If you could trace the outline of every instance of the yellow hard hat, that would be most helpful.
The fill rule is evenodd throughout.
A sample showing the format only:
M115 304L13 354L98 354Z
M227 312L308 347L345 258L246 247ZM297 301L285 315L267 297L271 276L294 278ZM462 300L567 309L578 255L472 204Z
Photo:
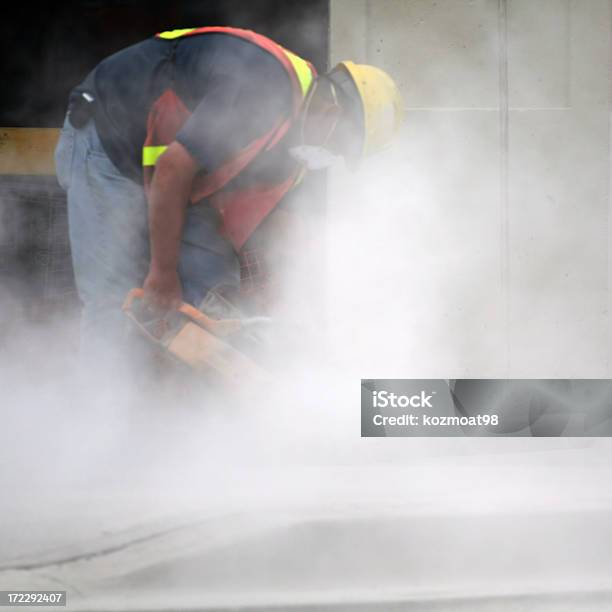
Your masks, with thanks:
M350 61L341 61L332 72L343 71L349 75L352 83L356 88L360 98L364 132L361 150L361 156L366 156L384 149L398 132L404 117L404 108L401 95L393 79L384 71L374 66L363 64L356 64Z

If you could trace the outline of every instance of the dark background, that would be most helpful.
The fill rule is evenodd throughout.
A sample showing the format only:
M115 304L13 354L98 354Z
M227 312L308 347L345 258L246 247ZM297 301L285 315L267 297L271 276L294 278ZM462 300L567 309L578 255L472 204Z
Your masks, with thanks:
M213 25L224 25L251 29L271 37L282 45L313 62L318 70L324 71L327 63L329 10L327 0L229 0L215 1L176 0L168 2L134 0L114 1L91 1L47 3L36 5L29 3L13 3L0 22L0 81L3 85L0 101L0 127L58 127L62 124L68 92L103 58L122 48L165 30Z
M308 59L322 72L327 68L329 12L328 0L237 0L205 1L183 0L167 2L135 0L113 1L96 0L37 4L13 3L0 22L0 81L3 85L0 100L0 127L60 127L63 122L68 94L101 59L125 47L164 30L212 25L223 25L252 29L268 36L287 48ZM0 346L4 336L19 327L18 322L45 321L79 306L74 285L70 255L65 197L54 177L0 175ZM325 199L325 178L323 172L308 179L309 198L308 215L321 214Z

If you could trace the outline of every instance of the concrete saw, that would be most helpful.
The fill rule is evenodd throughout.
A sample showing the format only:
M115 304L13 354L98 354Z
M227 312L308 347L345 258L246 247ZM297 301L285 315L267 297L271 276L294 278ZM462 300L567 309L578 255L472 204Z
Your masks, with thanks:
M263 317L241 317L236 309L230 312L236 316L229 318L216 318L189 304L183 302L180 306L161 315L149 307L143 300L144 290L136 287L129 292L122 308L135 329L151 343L159 352L215 381L233 385L248 382L266 382L271 375L244 351L252 351L260 341L258 330L270 321ZM212 292L204 303L212 306L211 310L228 312L228 306L221 297ZM220 303L224 308L218 309Z

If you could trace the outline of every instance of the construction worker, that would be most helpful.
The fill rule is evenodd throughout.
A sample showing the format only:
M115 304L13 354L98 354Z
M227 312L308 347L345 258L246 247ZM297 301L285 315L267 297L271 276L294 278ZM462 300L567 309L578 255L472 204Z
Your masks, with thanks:
M337 154L354 161L385 146L399 127L402 108L397 88L386 73L371 66L342 62L327 74L318 77L312 65L269 39L252 31L222 27L204 27L163 32L104 59L70 95L67 116L55 154L59 184L67 191L70 237L76 284L83 304L81 341L95 353L100 347L95 343L114 343L125 324L120 308L126 293L133 287L144 286L146 302L160 311L174 307L182 300L198 306L209 290L220 285L239 288L241 280L240 266L249 269L250 246L262 226L283 214L283 201L308 168L326 167Z

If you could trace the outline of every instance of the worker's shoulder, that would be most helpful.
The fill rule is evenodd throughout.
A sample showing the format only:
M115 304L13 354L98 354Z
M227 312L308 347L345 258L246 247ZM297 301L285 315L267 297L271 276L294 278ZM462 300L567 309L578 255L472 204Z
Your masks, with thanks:
M96 69L107 71L113 73L125 69L146 72L147 66L154 66L160 62L170 57L171 51L167 45L160 39L154 37L150 37L123 48L108 56L100 61Z
M175 52L177 65L193 66L195 62L205 66L211 73L241 74L248 77L286 78L286 70L276 55L267 48L247 38L225 33L212 32L194 36L187 36L179 40Z

